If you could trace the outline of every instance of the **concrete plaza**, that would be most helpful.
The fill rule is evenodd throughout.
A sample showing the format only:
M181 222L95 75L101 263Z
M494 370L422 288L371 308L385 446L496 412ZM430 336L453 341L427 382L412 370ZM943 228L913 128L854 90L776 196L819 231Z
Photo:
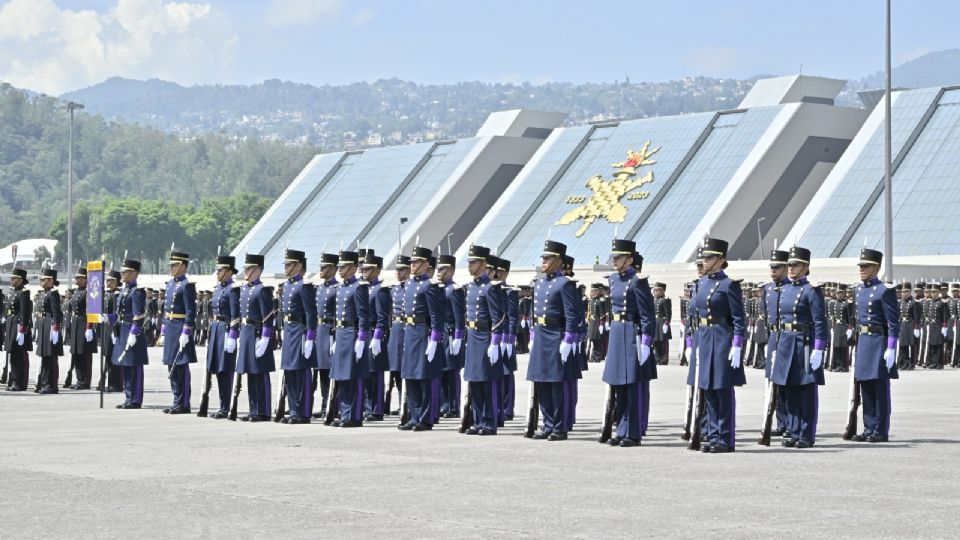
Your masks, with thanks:
M684 404L684 367L660 367L660 379L652 384L651 427L640 448L612 448L595 442L603 402L602 365L592 364L581 385L577 427L566 442L531 441L521 436L526 397L525 383L518 392L518 417L495 437L478 438L457 434L455 421L445 420L431 433L398 432L395 417L357 429L338 429L321 425L254 424L160 414L171 400L165 372L159 365L159 349L151 349L144 410L115 410L123 395L107 393L105 409L98 409L98 393L66 390L56 396L0 392L0 482L3 494L0 515L3 537L302 538L426 538L667 536L798 537L953 537L960 526L958 404L959 370L907 372L895 383L891 442L885 444L849 443L840 439L845 420L848 375L827 373L827 386L821 389L819 437L816 448L805 450L756 446L762 403L761 372L748 368L748 385L737 392L738 448L732 455L707 455L687 451L678 436ZM199 403L202 367L193 366L193 407ZM61 359L61 381L69 359Z

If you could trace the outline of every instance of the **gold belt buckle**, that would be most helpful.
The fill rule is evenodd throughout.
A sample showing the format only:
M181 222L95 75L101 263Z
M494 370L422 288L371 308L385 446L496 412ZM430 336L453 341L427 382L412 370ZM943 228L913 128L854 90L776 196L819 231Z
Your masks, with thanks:
M536 317L536 319L535 320L538 325L545 325L546 323L546 317Z
M415 317L408 316L407 318L406 316L406 324L410 325L414 325L415 323Z

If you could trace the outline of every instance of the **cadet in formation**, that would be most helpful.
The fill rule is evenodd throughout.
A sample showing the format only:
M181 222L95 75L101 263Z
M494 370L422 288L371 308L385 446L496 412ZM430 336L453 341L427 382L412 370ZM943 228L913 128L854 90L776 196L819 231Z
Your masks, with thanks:
M352 251L339 252L338 273L341 280L337 290L335 332L331 377L336 383L336 392L338 399L339 419L334 421L333 425L344 428L358 427L362 426L363 416L363 381L369 374L369 358L366 345L369 338L369 289L367 284L359 280L355 275L359 266L359 253Z
M437 256L437 278L439 286L443 288L443 333L439 346L444 352L439 400L439 415L445 418L460 418L461 396L461 372L464 366L463 341L465 334L465 291L452 280L456 269L456 257L450 254Z
M499 392L504 371L500 353L500 344L508 327L506 298L502 289L490 279L487 257L491 256L489 248L471 244L468 254L468 271L474 279L466 284L465 299L466 340L464 378L469 385L470 404L473 422L464 432L469 435L496 435L498 426L498 418L502 403Z
M856 441L876 443L889 441L891 403L890 380L899 378L896 366L897 344L900 327L898 320L897 302L894 288L880 281L878 277L883 253L865 247L861 252L858 266L861 283L856 286L855 298L858 327L858 337L854 367L854 380L858 384L862 398L863 418L863 431L852 438Z
M769 265L771 281L763 286L761 308L769 325L768 346L765 352L764 365L766 381L772 380L772 373L777 360L779 341L781 335L780 320L780 309L783 287L788 283L787 274L787 262L789 258L789 252L775 249L771 251ZM779 389L776 393L775 415L777 428L772 432L779 436L787 436L787 417L786 394Z
M423 431L432 429L434 422L432 407L434 400L434 381L441 379L444 353L440 346L445 320L445 293L442 287L433 285L430 280L430 261L433 251L421 246L415 246L410 257L411 278L404 284L403 309L404 324L402 351L401 375L406 384L406 402L401 404L401 409L406 408L406 422L402 416L398 429L405 431Z
M818 413L818 386L824 384L823 365L828 331L822 290L808 282L810 251L794 245L790 250L787 265L788 281L782 285L778 308L778 321L777 358L771 369L771 381L784 389L787 412L786 436L782 446L801 448L811 448L815 442Z
M104 365L99 384L96 389L99 391L104 384L106 384L105 392L116 392L122 390L122 377L120 367L113 364L112 360L118 339L118 328L116 324L117 303L120 292L119 284L121 279L121 273L116 270L110 270L104 278L105 294L104 317L100 325L100 345L103 351Z
M147 343L148 339L144 332L146 317L146 293L142 287L138 287L137 282L141 268L140 260L124 259L121 266L120 280L124 283L117 297L117 308L115 317L109 321L118 327L117 342L120 346L114 348L111 363L121 369L124 393L124 402L116 407L120 409L138 409L142 407L144 387L144 366L148 364Z
M404 405L403 400L403 379L401 375L405 324L404 311L405 286L410 277L410 257L405 255L398 255L395 265L395 271L396 283L390 289L392 304L392 312L391 325L387 345L390 371L385 398L385 412L391 414L399 414ZM393 388L396 388L399 405L398 409L391 409Z
M63 344L61 338L61 331L63 324L63 312L61 304L61 298L58 290L57 271L47 268L41 271L40 283L42 290L40 301L40 318L37 328L37 353L41 358L41 367L34 392L44 394L58 394L59 357L63 355Z
M288 279L284 286L281 308L283 315L283 343L281 353L281 368L283 372L283 382L288 414L281 419L282 423L293 424L310 423L312 407L311 370L316 364L314 348L317 319L316 293L312 284L304 282L303 275L308 262L303 251L288 249L285 254L284 265L284 272Z
M240 289L239 305L240 327L236 363L236 370L238 379L247 374L247 389L249 413L241 418L242 421L261 422L270 420L271 398L271 385L270 374L276 370L273 345L273 319L278 318L273 306L273 287L265 286L260 280L264 264L264 255L246 254L244 265L244 284Z
M691 309L699 320L696 336L699 379L697 383L704 392L706 410L705 419L707 443L701 446L701 452L724 453L735 451L735 424L736 412L735 387L746 383L741 358L745 332L744 313L740 285L725 274L728 242L714 238L705 238L702 245L704 276L700 278L696 293L691 304Z
M530 355L526 379L534 384L543 420L542 430L536 433L533 438L553 441L566 440L568 421L566 417L567 407L564 394L566 375L566 364L570 359L575 344L578 319L576 285L562 273L563 257L566 253L566 244L547 239L541 254L541 271L543 275L534 284L530 337Z
M496 257L496 271L493 277L499 284L504 293L507 313L506 327L501 345L501 358L504 369L503 385L499 392L502 400L501 411L498 421L498 426L502 427L504 422L513 419L515 414L515 400L516 390L515 373L518 369L516 345L520 326L519 289L510 286L507 282L511 266L511 261L498 257Z
M195 344L192 336L195 325L197 309L195 284L189 281L186 275L189 263L189 255L183 252L171 251L169 263L169 274L173 278L166 283L163 307L163 323L160 331L163 336L163 364L168 366L173 400L172 406L162 410L168 414L186 414L190 412L191 380L189 365L197 362Z
M76 375L76 383L68 386L72 390L85 390L90 389L93 369L92 364L93 353L97 353L97 346L93 324L87 321L86 312L86 302L87 270L85 266L81 266L73 277L76 287L69 303L70 321L69 341L71 356L71 365Z
M369 354L369 372L364 378L364 421L382 421L384 417L384 376L389 370L389 361L387 347L392 310L391 292L381 284L380 275L383 265L383 258L375 255L373 249L368 249L361 266L362 276L368 288L369 308L368 312Z
M315 350L317 361L317 382L321 395L321 406L312 413L312 418L323 418L328 408L328 400L330 396L330 375L333 363L333 356L332 352L334 345L337 304L336 298L338 285L336 278L336 271L339 258L337 254L327 253L322 253L318 274L320 282L316 287L316 300L318 321L317 325Z
M240 322L240 288L235 285L233 278L237 272L234 256L223 255L216 258L216 277L217 281L210 304L210 325L207 337L208 341L207 350L206 367L208 374L216 374L220 406L218 410L209 414L211 418L220 419L227 418L230 408L236 363L236 352L238 343Z
M26 270L14 268L11 275L11 293L6 309L4 336L4 349L7 351L10 365L6 389L10 391L25 391L28 383L29 369L29 352L33 350L33 302L28 291L25 287L28 283Z
M615 402L613 417L616 421L616 435L606 442L613 446L632 447L641 445L643 412L648 403L643 396L645 389L644 380L649 381L651 374L651 346L657 323L654 308L654 301L647 278L638 276L637 266L642 268L642 259L636 252L635 241L614 238L612 245L612 256L615 273L609 276L611 318L606 357L602 380L611 387Z

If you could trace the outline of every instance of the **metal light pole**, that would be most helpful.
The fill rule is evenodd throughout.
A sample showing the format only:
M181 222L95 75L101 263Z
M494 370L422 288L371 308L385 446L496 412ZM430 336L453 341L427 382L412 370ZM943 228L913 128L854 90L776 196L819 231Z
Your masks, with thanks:
M892 193L892 179L891 175L892 165L891 118L891 0L886 0L885 54L885 95L884 106L885 120L884 127L885 131L884 150L884 240L884 279L891 282L894 278L893 267L893 260Z
M74 123L74 111L84 109L84 105L72 101L68 101L65 108L70 112L69 133L68 168L67 214L67 261L66 268L67 276L73 276L73 175L73 145Z
M757 229L758 235L758 242L760 259L762 260L764 259L764 255L762 243L762 236L761 231L760 224L766 217L761 217L756 220Z

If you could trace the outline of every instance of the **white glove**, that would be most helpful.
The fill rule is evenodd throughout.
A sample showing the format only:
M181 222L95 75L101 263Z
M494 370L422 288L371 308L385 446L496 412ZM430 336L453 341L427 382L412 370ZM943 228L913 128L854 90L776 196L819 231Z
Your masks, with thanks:
M364 348L366 344L366 341L356 340L354 350L357 361L362 357Z
M535 337L535 333L532 329L529 334L529 347L532 351Z
M266 352L270 343L268 338L261 337L256 340L255 351L255 356L259 357L263 356Z
M570 355L573 349L573 344L562 341L559 350L561 357L562 362L565 363Z
M189 336L190 335L181 333L179 339L179 346L182 348L186 347L189 343Z
M60 334L58 331L52 331L50 337L50 341L52 344L56 344L59 342L59 338Z
M500 352L501 356L507 357L506 351L507 349L507 344L505 340L499 344Z
M886 363L886 367L888 370L892 369L896 359L896 351L892 348L887 348L883 356Z
M526 319L521 319L520 324L521 327L525 328L527 327L527 323Z
M92 329L86 329L85 334L85 338L87 342L92 342L94 338L94 333Z
M377 339L371 339L370 349L373 355L376 356L380 354L382 350L381 340Z
M24 342L24 333L22 333L18 332L17 334L17 338L16 338L18 346L23 346Z
M329 341L329 347L330 355L332 356L335 354L336 350L336 342L334 336L330 336Z
M914 329L913 332L915 338L920 338L921 333L919 329Z
M668 333L669 329L669 325L670 324L667 323L663 324L662 330L664 334Z
M499 358L499 346L491 343L487 350L487 354L490 360L490 365L495 365Z
M462 345L462 338L456 338L451 341L450 347L450 354L455 356L460 352Z
M513 353L513 347L514 347L512 343L507 343L506 346L506 356L504 357L512 357Z
M126 343L126 347L131 348L135 346L137 339L137 335L130 333L128 336Z
M605 326L604 324L600 324L598 327L598 330L601 335L603 335L605 331Z
M729 356L730 364L733 369L739 369L741 365L741 359L742 347L732 347Z
M314 344L313 340L307 339L305 337L302 348L302 353L305 358L309 358L313 351Z
M112 334L111 337L111 343L115 346L117 342L117 336L114 334Z
M237 343L237 339L232 337L228 337L225 343L225 353L231 354L236 351Z
M639 363L642 367L649 358L651 350L649 345L644 344L640 343L637 348L637 354Z
M822 366L824 355L824 351L820 350L812 350L810 357L810 369L814 371L818 369Z
M426 350L426 357L428 362L432 362L436 352L438 342L432 340L428 340Z
M850 329L848 328L845 333L846 337L847 340L851 339L852 335L852 329Z
M685 356L688 360L692 358L692 355L693 351L692 347L686 347L684 353Z
M945 326L941 329L941 333L943 337L947 337L948 330Z

